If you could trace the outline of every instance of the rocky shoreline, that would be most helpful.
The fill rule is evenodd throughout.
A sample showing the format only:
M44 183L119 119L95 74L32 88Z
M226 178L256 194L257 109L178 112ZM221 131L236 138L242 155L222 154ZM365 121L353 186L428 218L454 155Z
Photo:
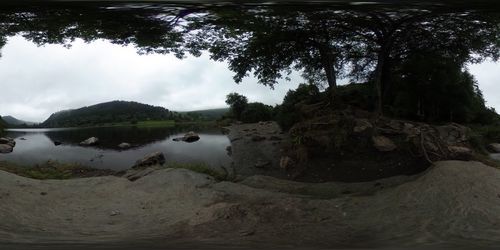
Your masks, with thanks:
M0 244L43 245L51 248L70 243L116 245L121 249L127 249L126 242L144 245L162 247L188 246L194 247L285 247L333 248L338 247L410 247L455 246L496 247L500 242L500 231L496 225L500 222L500 170L475 161L435 161L431 168L417 175L386 178L373 181L352 183L340 182L308 183L291 181L283 167L284 148L291 143L287 134L281 132L274 122L234 125L225 129L232 144L230 150L234 161L232 178L218 179L213 176L189 170L159 167L165 160L163 155L156 153L139 160L134 168L124 173L101 173L105 176L64 180L36 180L0 171Z

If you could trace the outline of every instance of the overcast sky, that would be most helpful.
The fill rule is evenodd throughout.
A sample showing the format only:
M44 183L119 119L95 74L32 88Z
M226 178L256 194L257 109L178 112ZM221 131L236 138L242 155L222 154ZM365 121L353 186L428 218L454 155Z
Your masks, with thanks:
M225 96L231 92L238 92L248 97L250 101L257 101L272 105L280 103L288 90L296 88L302 80L297 74L292 75L292 81L282 81L274 90L256 83L256 79L249 77L240 84L235 84L232 78L233 73L227 69L227 64L212 61L205 55L199 58L190 57L181 61L172 55L137 55L134 47L123 47L111 44L105 41L99 41L87 44L77 40L69 50L59 45L50 45L39 47L19 37L12 37L2 51L0 62L0 115L11 115L19 119L37 122L44 121L50 114L60 110L77 108L113 100L126 100L162 106L171 110L181 111L225 107ZM488 62L468 67L479 82L488 105L500 110L500 86L497 82L500 77L500 65Z
M79 41L75 42L70 50L58 45L49 45L38 47L20 37L11 37L2 51L0 62L0 116L11 115L21 120L40 122L46 119L50 114L61 110L81 107L114 100L135 101L164 107L171 110L180 111L225 107L225 96L231 92L238 92L248 97L249 101L257 101L272 105L280 103L289 89L295 89L302 80L299 74L292 75L292 81L281 81L274 90L259 84L253 77L245 78L242 83L236 84L232 78L233 72L229 71L226 63L210 61L207 55L198 58L192 57L181 60L172 55L138 55L133 47L124 47L111 44L105 41L97 41L89 44Z

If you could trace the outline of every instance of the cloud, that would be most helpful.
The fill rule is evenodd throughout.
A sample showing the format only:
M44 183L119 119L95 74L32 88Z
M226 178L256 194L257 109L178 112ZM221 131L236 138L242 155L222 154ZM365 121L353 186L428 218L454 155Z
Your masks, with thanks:
M479 64L468 65L469 70L475 77L479 84L481 90L486 101L487 106L495 108L497 112L500 111L500 64L492 61L489 61Z
M17 36L9 39L8 44L3 48L0 60L0 90L2 94L0 101L0 115L12 115L20 119L31 121L43 121L52 113L60 110L76 108L113 100L127 100L162 106L169 109L182 111L199 109L225 107L225 96L232 91L244 94L252 101L257 101L272 105L280 103L288 90L296 88L303 79L297 74L292 75L292 81L281 81L275 90L258 84L256 78L248 77L240 84L235 84L232 78L233 73L229 71L226 63L210 61L206 54L198 58L191 57L181 60L172 55L138 55L133 47L116 46L105 41L96 41L89 44L77 40L69 50L57 44L39 47Z

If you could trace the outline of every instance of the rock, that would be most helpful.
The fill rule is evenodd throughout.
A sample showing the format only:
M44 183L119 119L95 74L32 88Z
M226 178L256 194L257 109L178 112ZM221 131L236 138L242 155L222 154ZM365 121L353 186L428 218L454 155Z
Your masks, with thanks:
M188 133L184 135L184 141L187 142L191 142L198 141L200 139L199 135L192 131L188 132Z
M251 140L255 142L259 141L262 141L266 139L267 138L262 136L256 135L252 136Z
M231 131L229 127L222 127L221 130L223 134L229 134L230 132Z
M110 212L110 216L113 216L120 215L120 211L118 210L114 210Z
M232 147L231 146L227 146L226 149L228 155L231 156L232 154Z
M91 137L87 139L81 142L80 141L80 145L85 146L89 146L98 144L99 140L97 137Z
M448 149L452 154L462 156L466 156L471 155L473 151L469 148L461 146L449 146Z
M439 137L443 140L448 144L453 144L467 141L470 130L469 128L458 124L452 123L452 124L441 126L435 127L438 131L439 135Z
M131 144L123 142L124 143L121 143L117 146L122 149L126 149L132 147Z
M487 148L489 150L492 152L496 153L500 153L500 143L492 143L488 145Z
M378 151L383 152L389 152L395 150L397 147L392 140L384 136L372 136L372 139L373 145Z
M177 141L182 141L190 143L193 142L198 141L200 138L200 136L196 133L192 131L191 131L187 133L182 137L175 138L172 140Z
M356 124L353 130L355 133L359 133L363 132L368 129L373 127L371 123L366 119L357 119L355 122Z
M0 144L0 153L11 153L13 151L13 147L7 144Z
M259 124L261 126L266 125L266 123L262 121L260 121Z
M148 175L154 172L155 170L155 168L147 168L143 169L130 169L125 172L122 176L122 177L126 178L131 181L135 181Z
M14 139L7 137L3 137L5 138L0 138L0 144L9 145L11 147L15 147L16 143L14 140Z
M2 137L4 138L0 138L0 145L7 145L11 147L12 148L16 146L16 141L13 141L15 140L9 137ZM12 150L9 152L8 153L12 152Z
M254 166L257 168L266 168L270 166L271 162L262 160L258 160L257 163L256 162Z
M280 168L284 169L288 169L293 165L293 161L290 157L286 156L282 156L284 157L281 157L280 162Z
M19 139L21 140L26 140L26 139L22 137L22 138Z
M137 161L135 165L132 168L134 169L143 168L155 165L163 165L165 162L165 156L160 152L156 152L146 156L142 159Z
M57 146L62 144L63 143L59 141L55 141L53 142L55 146Z

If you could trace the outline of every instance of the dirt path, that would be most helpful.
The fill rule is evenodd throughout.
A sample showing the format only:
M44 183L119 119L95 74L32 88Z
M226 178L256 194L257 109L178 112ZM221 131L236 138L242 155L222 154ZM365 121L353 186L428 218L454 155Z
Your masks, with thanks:
M426 246L430 244L450 244L476 246L498 246L500 239L500 171L476 162L442 161L415 180L396 186L389 187L397 178L368 183L346 184L340 183L302 184L266 177L254 176L240 183L217 182L208 176L181 169L158 170L134 182L118 177L101 177L56 181L41 181L29 179L0 171L0 243L20 243L25 247L34 244L60 244L76 243L85 244L110 244L130 242L164 245L174 245L183 243L187 246L244 246L248 247L265 246L311 247Z

